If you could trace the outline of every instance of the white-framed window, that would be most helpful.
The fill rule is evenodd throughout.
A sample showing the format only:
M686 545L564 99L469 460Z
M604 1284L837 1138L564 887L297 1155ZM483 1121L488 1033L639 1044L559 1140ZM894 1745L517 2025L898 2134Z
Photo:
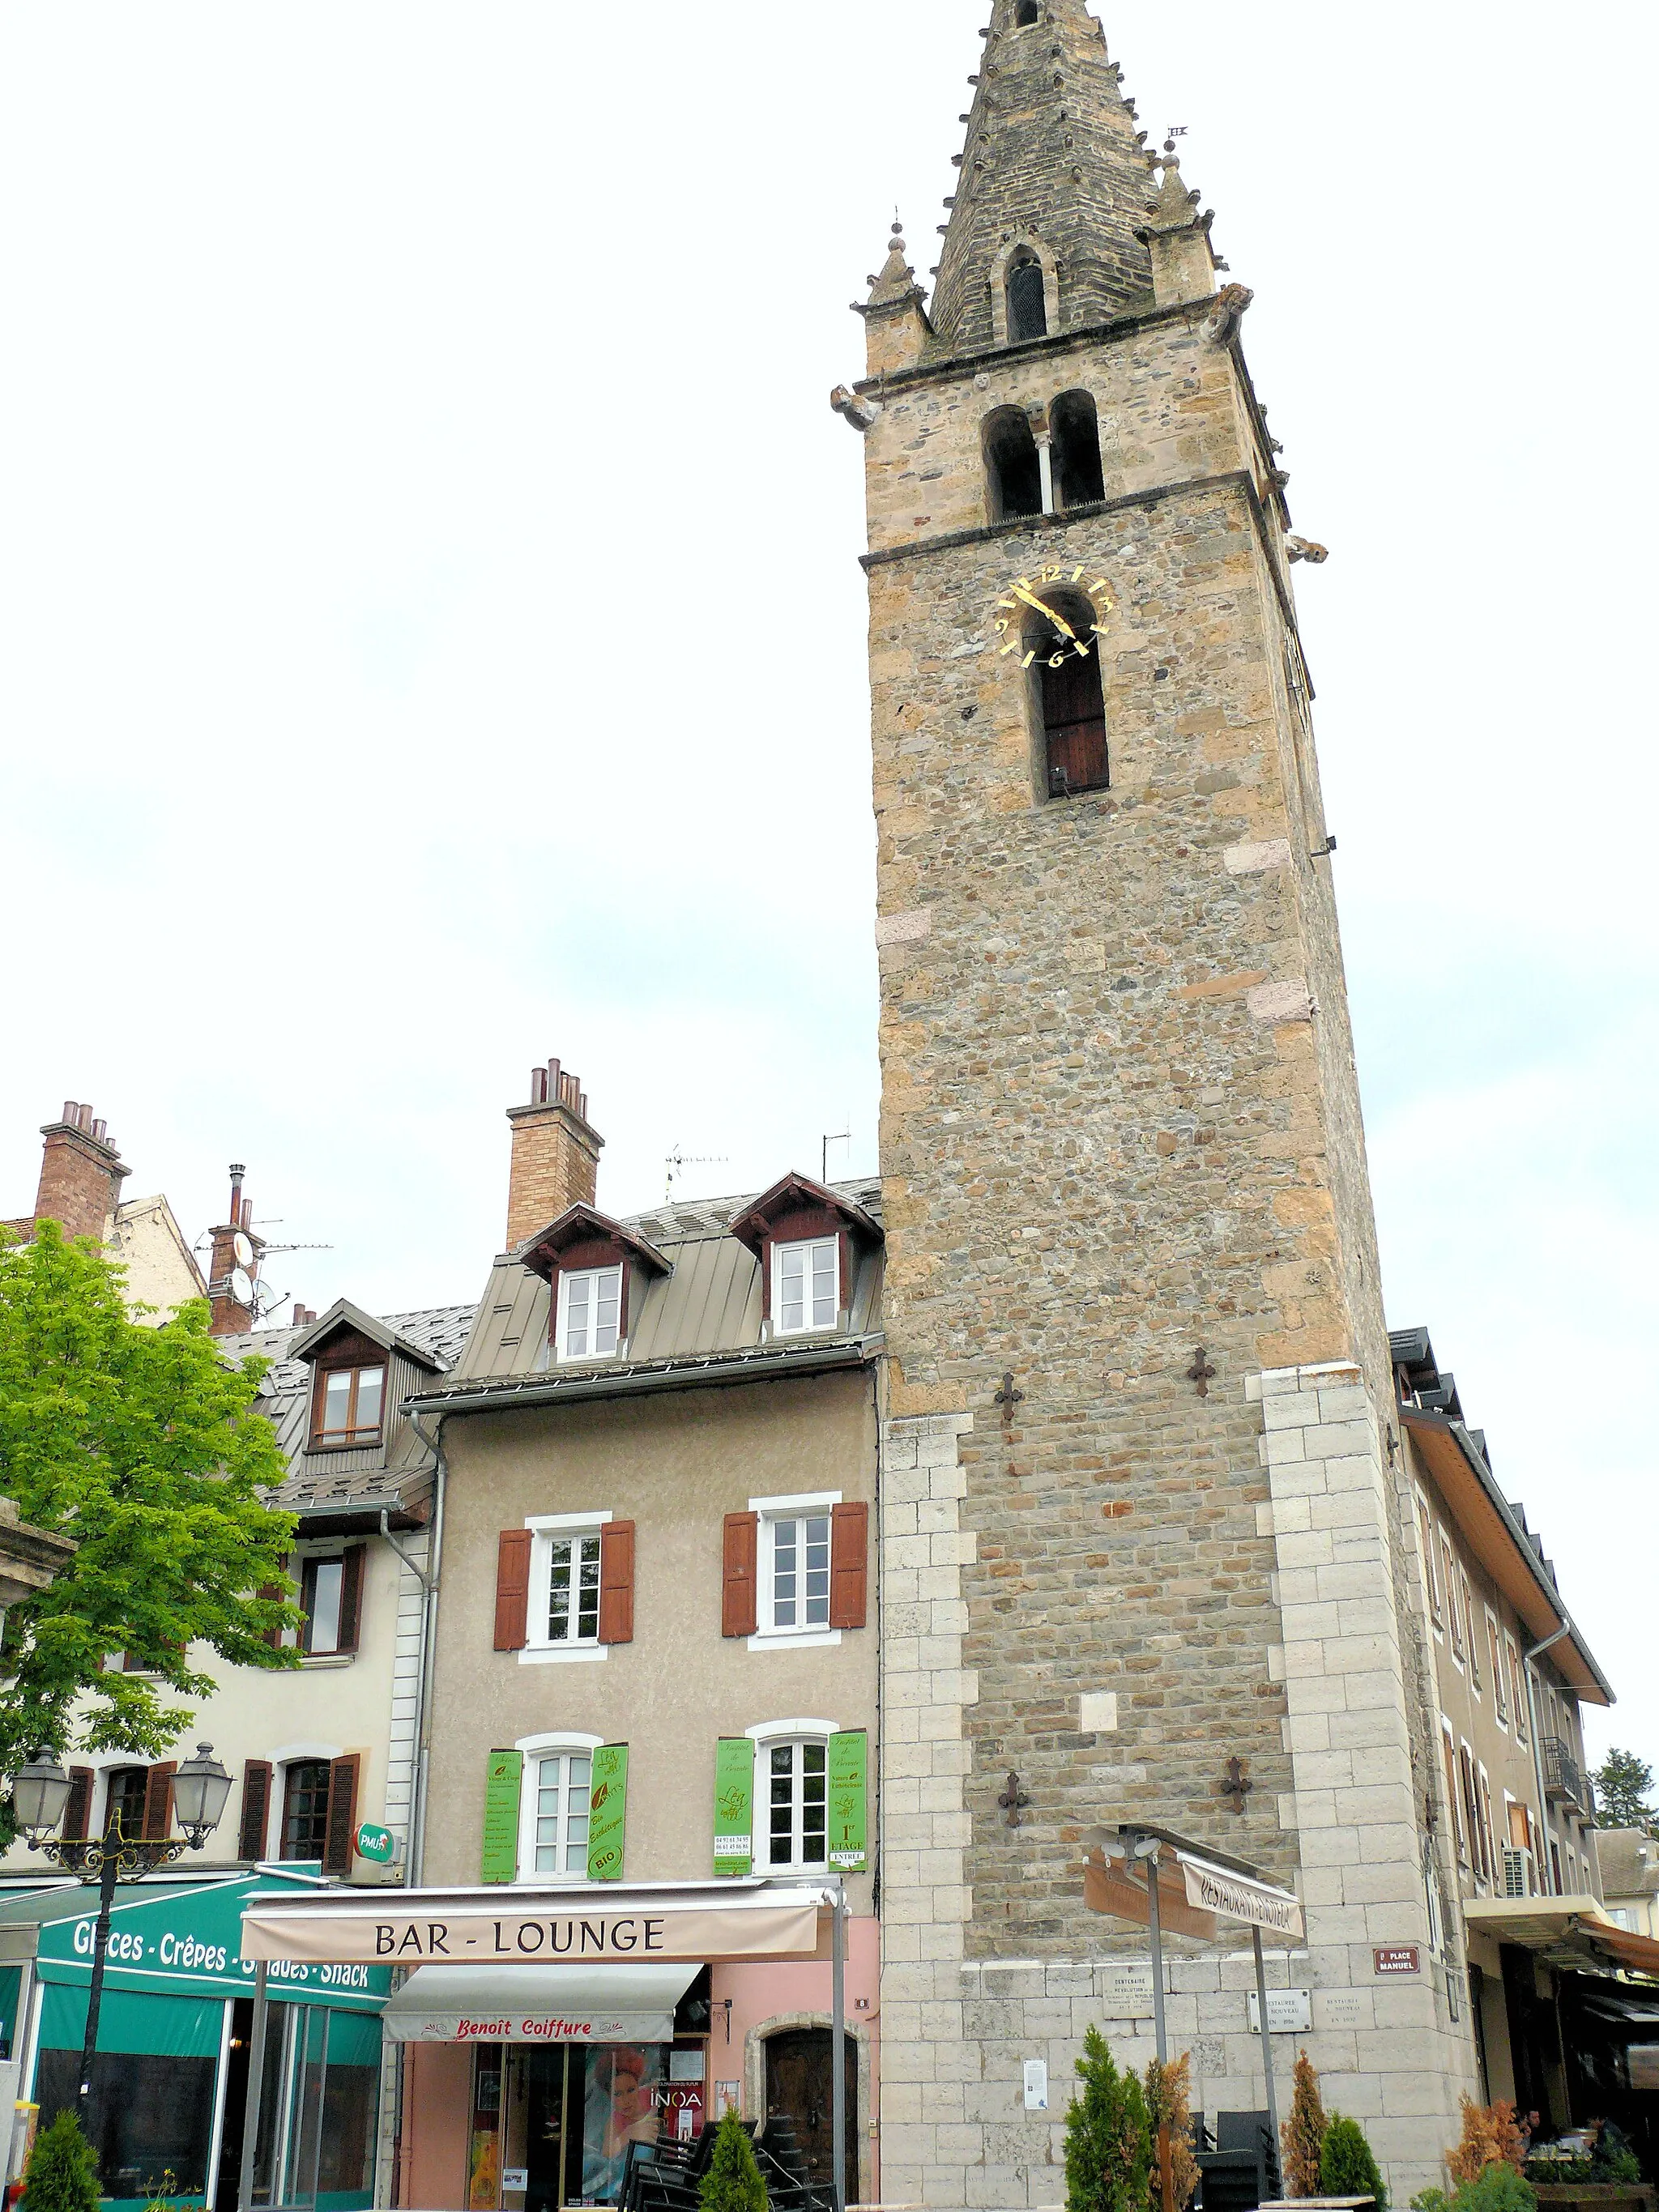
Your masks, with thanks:
M781 1335L835 1328L839 1316L839 1237L778 1244L773 1253L772 1310L775 1331Z
M757 1632L750 1645L779 1643L840 1644L842 1631L829 1626L832 1555L832 1509L842 1502L841 1492L751 1499L749 1506L759 1517Z
M562 1359L587 1359L614 1357L618 1351L623 1269L620 1266L559 1273L556 1340L556 1355Z
M601 1529L615 1517L609 1510L589 1513L529 1517L526 1524L532 1534L526 1643L519 1657L523 1663L605 1659L608 1649L599 1638Z
M592 1753L604 1741L603 1737L562 1732L523 1739L514 1747L523 1753L518 1859L519 1880L523 1882L586 1881L587 1871Z

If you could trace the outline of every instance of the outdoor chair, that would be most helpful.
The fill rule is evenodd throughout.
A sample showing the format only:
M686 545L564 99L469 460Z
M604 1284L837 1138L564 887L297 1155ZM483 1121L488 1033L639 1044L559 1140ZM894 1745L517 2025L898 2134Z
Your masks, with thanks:
M1253 2212L1255 2208L1278 2197L1278 2164L1265 2112L1222 2112L1216 2117L1215 2149L1196 2154L1201 2180L1202 2212Z

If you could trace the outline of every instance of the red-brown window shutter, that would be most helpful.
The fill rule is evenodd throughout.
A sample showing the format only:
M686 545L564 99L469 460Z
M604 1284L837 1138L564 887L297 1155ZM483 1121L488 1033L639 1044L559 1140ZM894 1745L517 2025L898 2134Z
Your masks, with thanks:
M277 1583L268 1583L259 1587L256 1595L259 1600L273 1601L283 1599L287 1594L283 1585ZM280 1627L273 1627L264 1632L264 1639L271 1649L281 1649L283 1632Z
M527 1643L529 1585L532 1542L532 1532L523 1528L501 1531L499 1540L494 1645L498 1651L523 1650Z
M323 1867L325 1874L344 1876L350 1874L356 1826L355 1817L360 1762L359 1754L350 1754L334 1759L331 1765L330 1790Z
M758 1624L758 1516L756 1512L728 1513L724 1520L722 1632L724 1637L745 1637L757 1633Z
M94 1771L89 1767L76 1766L70 1769L70 1789L61 1827L61 1834L67 1840L84 1839L88 1835Z
M145 1839L165 1839L170 1834L172 1784L178 1762L168 1761L151 1766L149 1771L144 1804L143 1833Z
M633 1641L635 1523L629 1520L605 1523L600 1530L599 1640L603 1645Z
M837 1504L832 1510L830 1583L829 1622L833 1629L860 1629L866 1626L867 1601L868 1504L861 1502Z
M343 1555L340 1615L337 1650L340 1653L356 1653L359 1646L365 1546L348 1546Z
M245 1762L238 1856L244 1861L257 1861L264 1857L273 1768L270 1762L254 1759Z

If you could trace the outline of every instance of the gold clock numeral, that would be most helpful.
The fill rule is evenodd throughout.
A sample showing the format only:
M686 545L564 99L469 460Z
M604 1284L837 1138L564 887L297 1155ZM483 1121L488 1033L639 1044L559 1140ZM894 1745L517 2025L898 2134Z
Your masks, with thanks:
M1033 664L1037 657L1036 652L1032 650L1028 652L1021 663L1022 669L1029 669Z

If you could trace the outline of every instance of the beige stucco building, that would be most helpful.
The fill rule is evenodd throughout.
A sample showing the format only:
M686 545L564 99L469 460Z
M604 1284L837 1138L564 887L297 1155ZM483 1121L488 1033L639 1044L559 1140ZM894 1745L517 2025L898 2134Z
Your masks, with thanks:
M430 1725L430 1818L422 1878L435 1885L621 1878L631 1884L820 1870L846 1876L851 1920L848 1980L848 2197L869 2198L878 2186L875 1867L878 1621L873 1571L882 1237L878 1191L787 1177L759 1200L673 1206L617 1222L594 1205L598 1145L580 1089L554 1066L514 1111L509 1222L521 1237L495 1263L470 1340L452 1373L414 1402L443 1460L440 1607ZM404 2201L517 2207L614 2199L627 2139L698 2121L726 2105L792 2113L807 2160L828 2179L829 1966L751 1964L681 1971L654 2031L599 2038L573 2021L563 1973L626 2016L637 1970L611 1966L615 1988L592 1992L574 1966L532 1993L519 1967L501 1971L496 2013L538 2002L545 2014L516 2040L444 2032L407 2046ZM550 1223L534 1217L549 1190L568 1201Z

